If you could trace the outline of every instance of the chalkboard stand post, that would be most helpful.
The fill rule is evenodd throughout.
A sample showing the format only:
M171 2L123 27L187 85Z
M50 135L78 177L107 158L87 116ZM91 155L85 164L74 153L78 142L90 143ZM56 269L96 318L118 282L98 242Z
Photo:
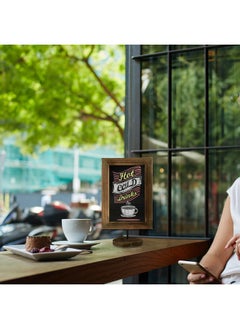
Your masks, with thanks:
M126 234L126 238L125 236L113 239L113 245L117 246L118 247L134 247L141 246L143 244L143 240L141 238L135 237L129 237L129 232L127 229Z

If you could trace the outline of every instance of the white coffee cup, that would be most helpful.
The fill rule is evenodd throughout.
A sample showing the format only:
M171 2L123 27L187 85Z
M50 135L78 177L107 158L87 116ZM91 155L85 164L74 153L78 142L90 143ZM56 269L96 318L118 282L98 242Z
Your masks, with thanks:
M69 218L71 219L62 219L62 226L63 232L69 242L84 242L91 231L91 219L75 219Z

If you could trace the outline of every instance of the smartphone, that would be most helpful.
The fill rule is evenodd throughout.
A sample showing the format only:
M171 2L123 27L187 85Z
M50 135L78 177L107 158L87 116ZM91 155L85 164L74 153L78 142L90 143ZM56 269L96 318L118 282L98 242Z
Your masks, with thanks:
M221 283L221 281L217 278L205 268L199 263L197 262L191 261L179 260L178 263L181 267L183 267L186 271L194 273L202 273L207 275L210 276L214 277L215 280L219 283Z

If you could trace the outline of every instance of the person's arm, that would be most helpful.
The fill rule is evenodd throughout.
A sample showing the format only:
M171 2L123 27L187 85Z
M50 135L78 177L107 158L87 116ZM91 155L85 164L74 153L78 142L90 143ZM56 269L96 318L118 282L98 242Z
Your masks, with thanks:
M231 256L233 252L233 247L225 248L228 241L232 238L233 234L233 223L230 210L230 199L228 195L225 203L219 225L215 236L211 246L208 251L201 260L199 263L207 269L217 277L219 277L225 266L228 260ZM214 281L212 277L208 277L202 274L195 274L191 273L187 276L189 283L209 283Z
M225 247L226 249L231 248L233 249L234 247L234 250L238 258L239 261L240 259L240 235L239 233L235 235L227 242L227 243Z

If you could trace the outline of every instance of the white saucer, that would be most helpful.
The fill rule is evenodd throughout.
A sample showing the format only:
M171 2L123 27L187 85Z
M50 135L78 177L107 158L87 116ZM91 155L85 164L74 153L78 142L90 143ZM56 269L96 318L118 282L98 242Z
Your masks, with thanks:
M9 245L3 246L4 249L10 251L14 254L22 256L26 258L29 258L36 261L50 261L65 260L69 258L71 258L82 253L83 251L70 248L67 248L67 250L63 251L46 252L38 253L32 253L25 250L25 246L24 244L22 245Z
M89 241L87 240L83 242L72 242L67 240L64 240L60 241L55 241L51 243L54 245L67 245L72 248L79 249L91 249L91 247L100 243L99 241Z

